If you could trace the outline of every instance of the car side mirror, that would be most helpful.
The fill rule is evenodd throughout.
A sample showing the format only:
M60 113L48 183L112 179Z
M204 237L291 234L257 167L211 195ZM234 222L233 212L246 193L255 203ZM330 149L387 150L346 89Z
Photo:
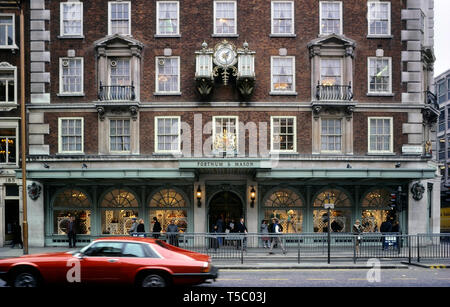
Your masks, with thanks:
M84 254L80 252L77 252L74 256L79 259L82 260L84 258Z

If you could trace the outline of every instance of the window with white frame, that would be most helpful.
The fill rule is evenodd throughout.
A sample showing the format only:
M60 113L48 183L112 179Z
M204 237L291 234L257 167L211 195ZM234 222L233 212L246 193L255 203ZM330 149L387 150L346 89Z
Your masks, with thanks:
M108 9L109 13L108 34L111 35L116 34L131 35L131 2L125 1L118 1L116 2L109 2L109 7Z
M389 36L391 33L391 23L390 19L391 11L390 13L391 6L391 2L369 1L368 4L368 36Z
M214 34L219 35L237 35L237 1L214 1Z
M166 36L175 35L179 34L179 1L157 1L157 35L168 35Z
M130 152L131 140L130 119L110 119L109 123L110 125L109 134L110 138L110 152Z
M342 34L342 1L320 1L320 35L337 34Z
M83 118L59 118L59 153L83 153L84 137L84 133Z
M179 57L156 57L156 94L179 94L180 90L180 66L180 61Z
M393 122L392 118L378 117L368 117L368 139L369 153L393 153L393 127L392 129Z
M213 116L213 150L217 152L237 152L238 148L238 117L236 116L225 117L219 116Z
M369 57L368 62L368 93L391 94L392 92L392 88L391 65L391 58L381 57Z
M0 127L0 164L16 164L17 162L18 145L17 138L17 130L13 128L6 128Z
M320 81L321 85L342 85L342 59L338 58L320 58Z
M180 139L181 141L180 132L180 117L179 116L175 117L155 117L155 152L180 152Z
M296 117L286 116L280 116L278 117L271 117L271 151L288 152L296 152Z
M130 58L122 57L118 58L110 58L110 68L109 72L110 86L104 89L104 93L109 100L131 100L132 93L131 82L131 64Z
M60 15L61 13L60 22L61 22L60 27L60 36L83 36L83 2L60 2Z
M291 93L295 92L295 57L290 57L285 56L281 57L271 57L271 91L275 93Z
M0 14L0 48L7 48L16 47L15 42L15 15L13 14Z
M294 34L294 3L291 1L271 1L272 15L272 35L285 35Z
M60 58L60 94L83 94L83 58Z
M8 63L8 67L12 68L0 68L0 104L5 103L7 104L12 103L17 103L17 96L16 98L17 89L16 84L17 86L16 80L17 74L16 67L10 66Z
M322 118L321 121L321 152L342 152L342 119L326 119Z

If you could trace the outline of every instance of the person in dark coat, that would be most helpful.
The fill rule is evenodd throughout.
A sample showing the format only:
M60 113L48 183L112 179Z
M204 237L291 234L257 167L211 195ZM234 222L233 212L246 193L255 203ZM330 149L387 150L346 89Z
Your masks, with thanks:
M23 245L21 228L20 224L16 222L14 222L13 227L13 240L11 248L14 248L16 244L19 244L21 249L23 249Z
M236 232L239 233L244 234L244 235L248 233L246 226L244 222L244 218L241 218L239 222L236 224L235 229L236 227ZM246 238L245 235L242 241L243 245L243 249L246 250ZM239 240L237 245L237 249L241 248L240 247L241 241Z
M211 233L212 233L212 235L210 239L210 247L214 249L216 251L219 247L219 243L217 235L219 233L217 224L216 226L215 224Z
M138 226L137 224L136 232L141 233L145 233L145 229L144 220L142 219L140 219L139 222Z
M75 248L76 246L76 228L75 217L71 216L67 228L68 237L69 241L69 248Z
M282 249L282 253L286 255L287 251L284 245L281 237L280 237L283 232L283 228L278 219L274 218L269 230L269 234L270 232L273 236L273 239L271 243L270 248L269 254L273 254L273 247L279 243Z
M217 233L224 233L225 231L225 224L223 220L223 219L221 214L216 222L217 229ZM223 237L218 237L218 244L221 245L223 244Z
M392 225L389 219L385 219L387 220L383 222L380 227L380 231L382 234L382 249L385 250L388 248L386 241L385 234L388 233L392 232Z
M168 226L166 231L168 235L169 240L169 244L176 246L178 246L178 231L179 233L178 227L175 223L175 219L172 219L169 225Z
M159 238L161 230L162 230L161 224L159 222L156 217L153 217L153 223L152 221L153 225L154 223L152 231L154 239L155 238Z

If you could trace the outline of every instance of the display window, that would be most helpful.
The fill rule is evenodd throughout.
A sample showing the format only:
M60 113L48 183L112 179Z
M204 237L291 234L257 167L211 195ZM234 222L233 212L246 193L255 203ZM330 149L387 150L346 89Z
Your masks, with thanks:
M67 227L71 217L75 217L75 227L78 235L79 234L91 235L91 202L85 193L76 189L68 189L58 193L53 200L53 233L57 235L67 235Z
M178 228L179 232L188 232L188 204L184 196L179 192L174 189L162 189L153 194L148 203L149 209L149 220L153 220L155 216L161 224L162 232L166 231L168 226L173 219Z
M279 189L270 194L264 203L264 219L271 223L273 218L277 218L280 224L283 228L283 233L299 233L303 231L303 212L302 208L304 203L299 194L289 189Z
M138 209L139 205L137 198L132 192L124 189L115 189L106 193L99 206L103 208L101 211L101 224L102 234L119 235L128 235L128 234L133 222L132 218L137 218L139 215Z
M351 232L351 201L348 195L344 192L338 189L327 189L318 194L313 203L314 210L313 211L313 222L314 232L328 232L328 221L330 221L330 226L331 232ZM329 204L333 204L334 208L330 212L330 218L328 215L328 211L324 208Z
M364 229L364 232L379 232L380 227L383 222L391 218L392 212L390 205L391 191L387 189L379 188L381 189L375 189L367 193L363 199L361 205L362 206L361 223Z

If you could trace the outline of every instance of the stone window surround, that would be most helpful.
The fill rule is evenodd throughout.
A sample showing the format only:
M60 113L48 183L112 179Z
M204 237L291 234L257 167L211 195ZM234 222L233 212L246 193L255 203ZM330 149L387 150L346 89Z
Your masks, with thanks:
M19 49L16 43L16 33L15 14L9 13L0 13L0 16L11 17L12 17L12 21L13 33L12 38L13 36L13 41L11 45L0 45L0 49Z
M139 115L136 120L130 117L129 112L111 111L105 111L105 120L98 120L98 141L99 155L132 155L139 154ZM126 152L110 152L110 120L130 120L130 150Z
M6 110L0 109L0 111L9 111L18 106L18 96L17 85L18 81L17 74L17 67L10 64L6 62L1 62L0 65L0 71L2 71L13 72L14 78L14 101L5 103L6 102L0 102L0 108L7 107L9 107Z
M314 115L312 119L312 154L315 155L323 154L326 155L353 155L353 116L348 114L345 110L339 109L329 109L325 108L325 110L321 111L319 115ZM321 146L321 125L322 119L330 119L341 120L341 152L322 151Z
M0 128L10 129L14 129L16 134L15 133L16 147L16 162L14 163L5 163L0 164L2 168L15 168L19 166L19 148L20 140L19 125L19 121L18 119L14 119L2 118L2 120L0 123Z

